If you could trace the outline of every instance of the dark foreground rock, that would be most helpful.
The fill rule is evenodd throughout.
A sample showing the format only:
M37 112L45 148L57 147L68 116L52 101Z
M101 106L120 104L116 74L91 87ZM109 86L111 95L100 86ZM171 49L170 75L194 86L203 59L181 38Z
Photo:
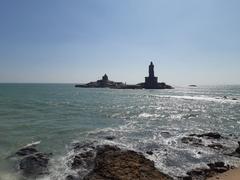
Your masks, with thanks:
M86 162L93 163L92 170L82 179L87 180L116 180L131 180L135 179L142 180L162 180L173 179L157 170L154 166L154 162L145 158L142 154L133 151L127 150L122 150L115 146L103 145L105 146L99 146L96 148L96 152L95 156L91 153L83 155L78 155L78 158L74 158L74 160L72 163L72 168L80 167ZM77 179L77 177L72 176L68 176L66 179L70 180L71 179ZM92 161L93 156L94 160Z
M184 177L179 178L181 179L186 180L206 180L206 179L214 176L220 173L226 172L227 171L235 167L230 167L229 165L225 165L225 163L223 162L214 162L216 163L211 163L207 164L208 166L208 168L197 168L192 170L188 172L187 173L188 176Z
M51 155L51 153L48 154L46 153L39 152L36 147L36 144L32 144L24 147L18 150L15 154L18 158L18 168L23 176L27 178L35 178L41 175L48 174L48 168L49 158Z
M24 156L32 154L39 152L38 151L35 146L27 146L25 147L24 147L20 149L16 152L16 155L20 156Z
M20 160L19 165L19 167L22 172L24 176L29 177L36 177L40 175L43 175L48 173L48 166L49 158L48 154L41 153L39 152L40 153L35 153L24 157L24 158Z
M238 146L235 151L229 154L225 154L227 155L236 157L240 158L240 141L238 141Z
M204 137L208 138L209 139L218 139L223 138L219 133L215 132L208 132L210 133L196 134L190 134L189 136Z
M202 146L206 146L213 149L218 150L224 149L225 148L222 144L218 143L216 143L212 142L212 144L208 144L208 145L203 144L203 143L202 139L190 136L191 137L183 137L181 140L182 143L191 145L199 147Z
M218 150L225 148L224 147L222 144L218 143L212 143L214 144L209 144L208 147Z
M194 145L198 146L202 146L203 144L202 145L202 140L197 138L191 137L184 137L181 139L182 143Z
M86 151L88 152L80 153L76 155L75 156L72 163L71 164L71 168L74 169L83 168L87 169L91 169L94 164L93 162L94 162L95 155L93 151Z
M215 150L222 151L226 151L227 149L227 147L221 144L219 140L225 138L223 139L227 139L218 133L214 133L210 132L209 133L199 134L191 134L188 136L182 137L181 140L182 143L187 144L198 147L207 147ZM207 140L209 141L206 141Z

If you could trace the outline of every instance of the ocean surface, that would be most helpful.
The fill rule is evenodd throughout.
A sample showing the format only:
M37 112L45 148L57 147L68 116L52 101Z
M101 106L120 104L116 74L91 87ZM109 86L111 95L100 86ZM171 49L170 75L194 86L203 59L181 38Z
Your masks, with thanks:
M212 161L221 160L233 165L240 165L240 159L223 155L217 151L207 147L196 147L181 143L181 138L192 133L218 132L227 137L221 143L231 151L236 148L240 133L240 86L219 86L177 87L171 90L131 90L74 88L73 84L0 84L0 180L20 180L21 176L16 170L16 162L7 158L20 148L30 143L39 142L38 148L42 151L54 153L50 163L50 174L40 179L63 180L71 171L65 163L72 152L69 147L75 142L96 142L100 144L111 144L141 152L148 158L154 161L157 168L168 174L176 176L184 175L189 170L195 167L201 167ZM148 155L145 151L152 151L154 155ZM235 97L239 100L231 100Z

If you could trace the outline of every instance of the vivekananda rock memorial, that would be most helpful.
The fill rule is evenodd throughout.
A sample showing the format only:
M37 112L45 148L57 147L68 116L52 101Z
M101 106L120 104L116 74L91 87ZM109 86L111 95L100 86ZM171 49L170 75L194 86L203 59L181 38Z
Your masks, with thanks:
M154 66L152 62L151 62L149 66L149 76L147 77L145 77L145 82L134 85L129 85L125 83L112 81L107 78L109 77L105 74L102 78L101 80L98 80L94 82L90 82L86 84L79 84L75 85L75 87L90 88L105 88L124 89L173 89L173 87L164 83L164 82L159 83L158 81L158 77L155 77L154 72Z

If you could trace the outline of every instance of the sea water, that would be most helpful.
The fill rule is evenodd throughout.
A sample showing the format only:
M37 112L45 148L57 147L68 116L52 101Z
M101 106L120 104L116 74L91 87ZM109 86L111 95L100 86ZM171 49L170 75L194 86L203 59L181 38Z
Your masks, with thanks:
M8 158L21 147L31 143L38 142L40 151L53 153L50 164L50 174L42 179L64 179L70 170L66 163L71 153L69 146L74 142L91 142L95 141L101 144L111 144L141 152L148 158L154 161L157 168L165 173L176 176L184 175L190 169L203 166L208 162L220 160L233 165L240 165L240 159L222 155L218 151L208 148L188 145L181 142L181 138L192 133L218 132L229 138L220 141L232 152L236 148L240 133L240 86L218 86L178 87L168 90L133 90L82 88L76 88L71 84L0 84L0 180L18 180L22 178L17 172L16 162ZM146 151L152 151L154 155L148 155Z

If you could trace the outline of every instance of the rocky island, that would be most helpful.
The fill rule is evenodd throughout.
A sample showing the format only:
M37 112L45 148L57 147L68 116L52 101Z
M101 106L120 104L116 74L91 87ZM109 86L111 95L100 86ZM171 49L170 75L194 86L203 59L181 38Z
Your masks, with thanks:
M149 66L149 76L147 77L145 77L145 82L136 84L137 85L129 85L125 83L112 81L109 80L107 75L106 74L101 78L103 79L99 80L85 84L79 84L75 85L75 87L90 88L106 88L125 89L173 89L173 87L163 82L159 83L158 81L158 77L155 77L154 72L154 66L152 62L151 62Z
M107 75L105 74L102 78L101 80L98 80L94 82L90 82L86 84L79 84L75 85L75 87L90 88L120 88L126 85L121 82L117 82L111 81L109 80Z

